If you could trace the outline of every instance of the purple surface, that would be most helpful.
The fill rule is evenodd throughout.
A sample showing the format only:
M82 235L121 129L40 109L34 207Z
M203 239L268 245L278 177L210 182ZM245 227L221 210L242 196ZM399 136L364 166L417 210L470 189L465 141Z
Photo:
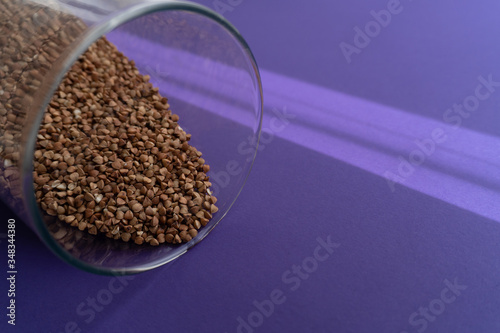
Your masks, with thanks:
M256 328L239 330L245 332L500 332L500 215L498 210L499 124L500 91L494 93L457 129L441 121L445 110L474 93L480 75L500 79L498 32L497 2L458 4L450 0L434 3L427 1L402 2L404 9L349 65L340 52L339 42L352 42L355 25L362 26L370 20L370 11L386 8L388 1L291 3L246 0L224 15L240 29L254 51L263 72L266 107L265 128L271 128L277 111L285 108L291 115L290 124L266 137L246 187L234 207L209 237L187 254L167 266L123 280L124 288L116 278L97 276L77 270L55 258L21 222L17 223L17 258L18 266L16 328L8 327L4 314L0 330L16 332L212 332L238 332L239 317L256 321ZM449 137L392 192L383 173L388 170L397 172L399 156L407 157L415 149L414 140L427 139L436 128L443 128ZM337 244L331 254L319 247L317 238L329 238ZM98 297L106 303L92 312L86 302ZM304 264L312 273L292 273L294 265ZM15 216L6 207L1 208L3 220ZM266 307L259 318L254 301ZM272 297L278 303L271 312L267 301ZM6 291L0 299L5 310ZM0 247L7 248L3 237ZM5 280L0 287L7 291ZM199 2L211 6L213 1Z

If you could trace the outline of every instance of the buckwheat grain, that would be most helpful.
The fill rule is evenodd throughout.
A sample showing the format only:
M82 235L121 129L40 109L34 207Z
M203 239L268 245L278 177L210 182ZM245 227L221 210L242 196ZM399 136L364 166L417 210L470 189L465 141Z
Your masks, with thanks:
M188 242L198 234L197 230L206 225L218 209L215 205L216 199L209 191L211 184L206 173L210 170L198 150L189 144L190 136L178 124L179 116L171 112L169 103L149 81L149 77L140 75L133 61L128 59L105 38L101 38L84 53L66 75L50 103L39 131L34 159L34 183L37 200L44 211L81 230L95 235L102 234L110 238L140 245L147 244L154 246L164 243L178 244Z

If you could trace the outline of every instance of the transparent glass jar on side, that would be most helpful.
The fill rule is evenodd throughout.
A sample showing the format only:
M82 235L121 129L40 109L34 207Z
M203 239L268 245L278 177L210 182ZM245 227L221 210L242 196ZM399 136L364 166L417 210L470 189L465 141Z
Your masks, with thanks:
M136 273L160 266L176 258L201 241L224 217L242 190L254 160L260 135L262 112L262 89L258 68L249 47L233 26L217 14L197 4L179 1L91 1L83 8L78 1L0 1L0 28L0 134L0 196L38 235L47 246L67 262L85 270L102 274L119 274ZM161 96L167 98L171 112L179 116L178 124L182 130L191 135L189 143L197 149L210 167L208 173L211 193L217 198L217 210L207 224L199 229L195 237L186 243L176 244L163 243L158 246L142 245L90 234L46 214L35 197L33 171L34 159L40 126L44 121L48 106L66 74L91 45L104 36L127 58L131 60L141 75L145 75Z

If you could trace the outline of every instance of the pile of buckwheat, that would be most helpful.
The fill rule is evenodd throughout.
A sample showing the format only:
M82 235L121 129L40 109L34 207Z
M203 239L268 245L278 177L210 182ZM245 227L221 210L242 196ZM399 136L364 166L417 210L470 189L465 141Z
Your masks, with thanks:
M21 174L22 154L27 133L31 133L31 128L34 120L39 111L39 101L36 95L43 96L45 89L48 85L46 79L51 80L51 72L55 64L59 64L58 60L73 42L80 37L87 27L84 22L65 12L55 9L53 0L50 4L38 4L34 1L14 0L0 0L0 159L0 196L22 219L29 220L29 214L26 209L22 187L23 178Z
M167 99L161 96L149 81L149 77L141 75L133 63L122 54L105 38L101 38L84 53L66 75L50 103L39 131L35 154L34 169L35 191L37 201L46 213L93 235L102 234L114 239L156 246L164 242L176 244L190 241L201 227L206 225L218 209L215 205L217 199L209 192L211 184L206 173L210 170L198 150L189 144L190 137L178 124L179 117L171 112Z

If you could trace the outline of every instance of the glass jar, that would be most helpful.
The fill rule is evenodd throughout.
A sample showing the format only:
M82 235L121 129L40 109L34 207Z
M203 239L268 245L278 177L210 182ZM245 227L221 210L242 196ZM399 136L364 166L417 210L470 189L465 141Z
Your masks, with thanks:
M249 47L234 27L218 14L200 5L183 1L95 0L83 2L75 0L0 0L0 196L28 225L52 251L69 263L88 271L105 274L121 274L141 272L160 266L178 257L198 243L218 224L232 206L243 187L255 158L261 128L262 108L262 89L258 68ZM208 174L219 209L193 239L183 244L142 245L90 234L44 213L35 197L33 171L37 136L48 106L65 75L81 55L103 35L128 58L133 60L140 73L150 77L150 81L168 101L172 111L179 115L179 125L192 136L190 143L203 153L203 157L210 166Z

